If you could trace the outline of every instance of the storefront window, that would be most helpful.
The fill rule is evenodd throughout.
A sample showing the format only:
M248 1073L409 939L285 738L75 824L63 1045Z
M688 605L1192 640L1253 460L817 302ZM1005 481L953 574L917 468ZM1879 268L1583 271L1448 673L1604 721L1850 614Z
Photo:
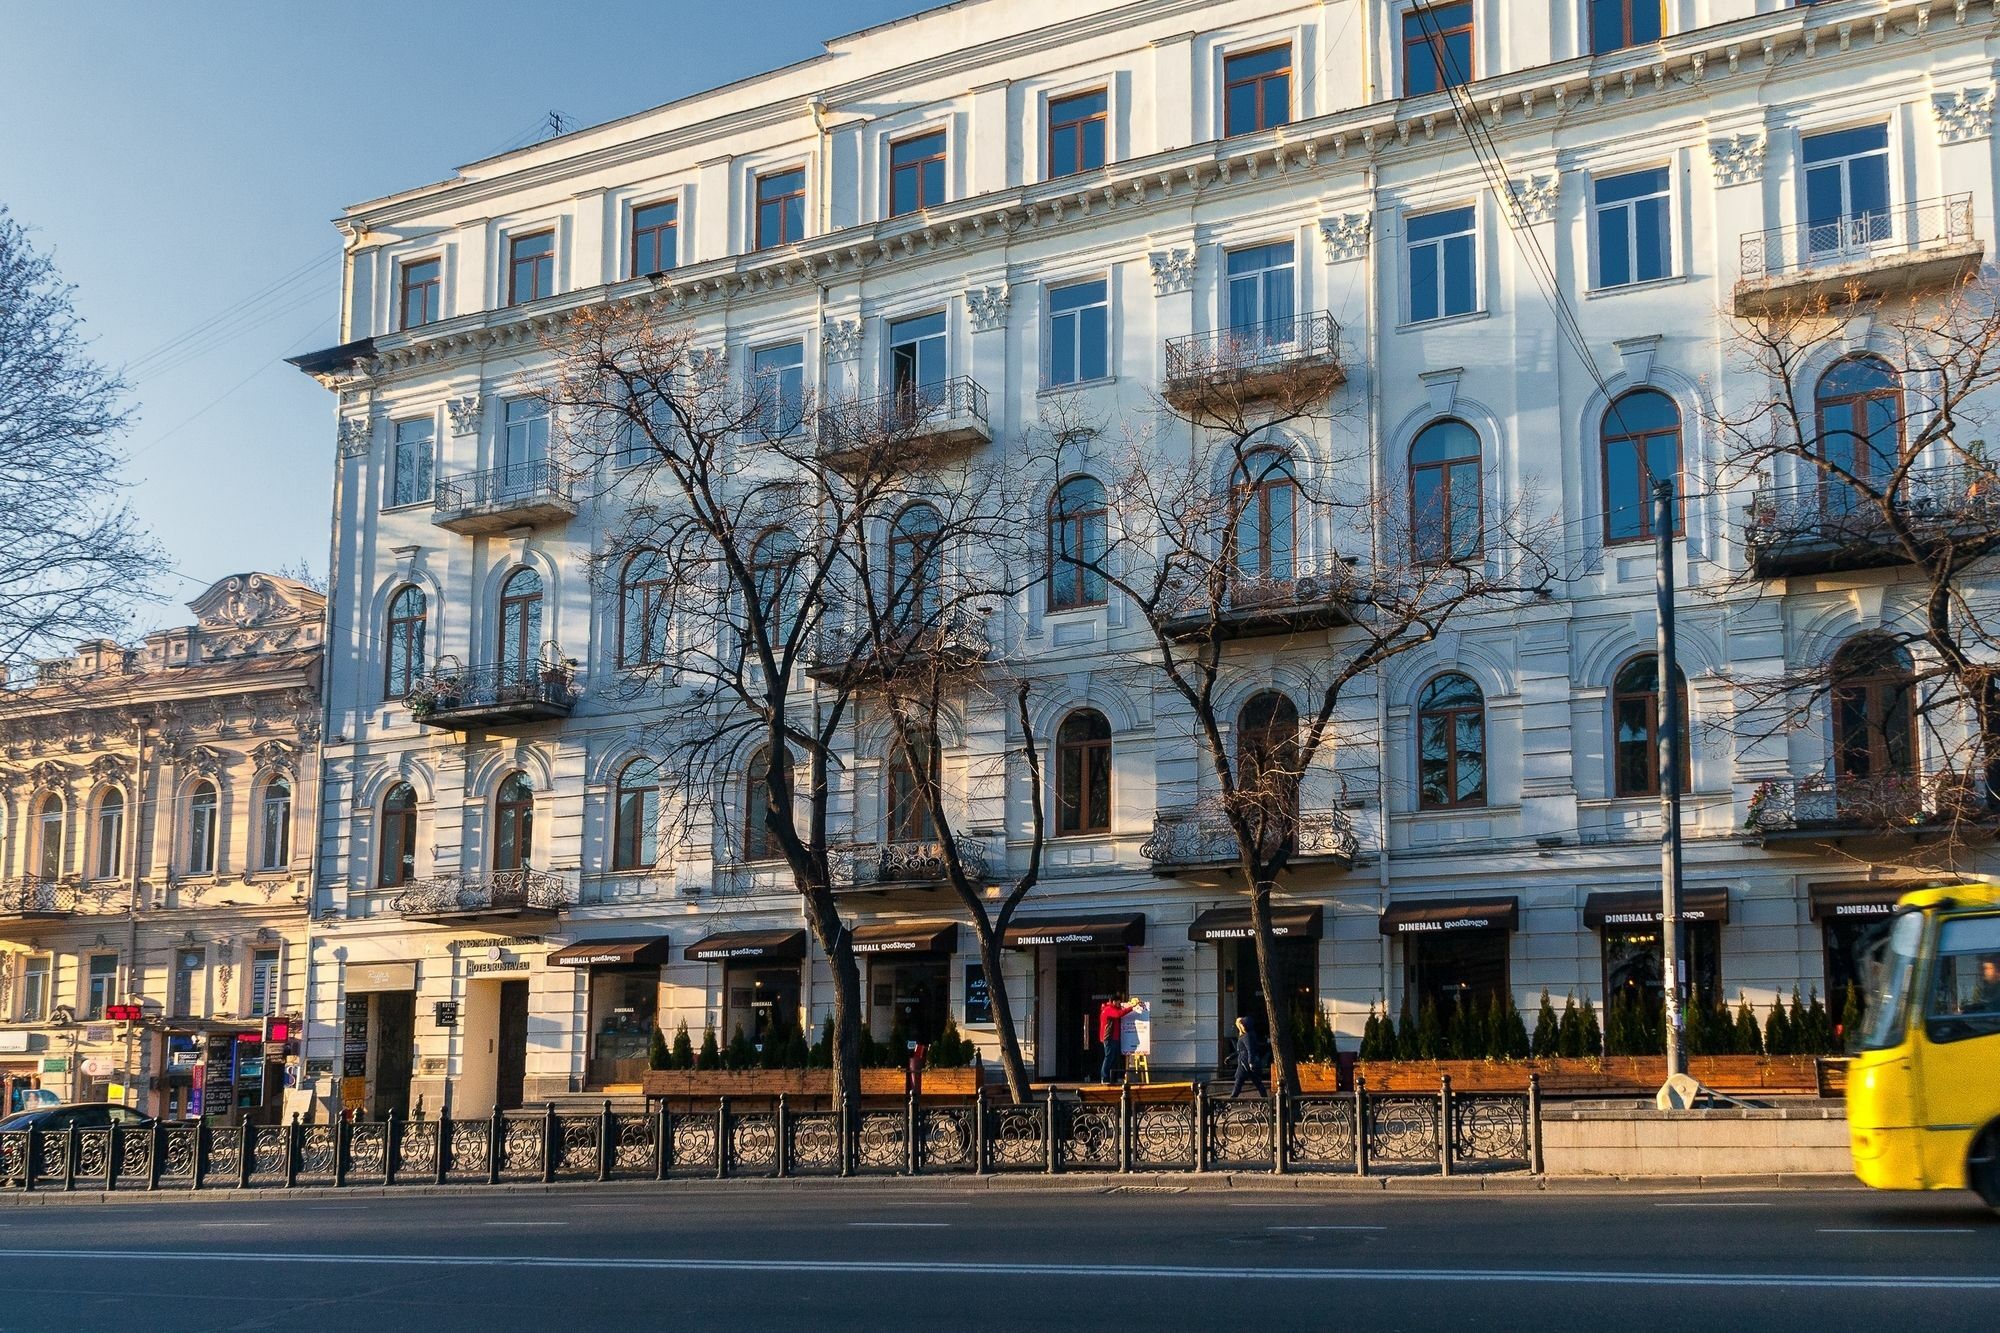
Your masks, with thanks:
M943 956L901 957L892 962L878 961L871 966L871 1031L879 1040L933 1042L942 1033L949 1014L950 958Z
M1219 1038L1224 1052L1233 1045L1235 1018L1243 1016L1260 1035L1269 1027L1265 997L1257 967L1254 939L1237 939L1219 945L1223 967ZM1275 940L1274 982L1281 996L1281 1009L1296 1040L1310 1036L1317 1007L1318 939L1309 938L1282 938Z
M1649 1010L1663 1004L1663 948L1660 925L1606 927L1602 930L1606 1009L1628 996ZM1710 1006L1721 1002L1719 955L1720 924L1715 922L1684 923L1685 956L1683 962L1697 998Z
M1510 932L1499 929L1462 929L1404 935L1405 982L1412 1001L1411 1013L1418 1013L1426 1002L1433 1004L1441 1016L1450 1015L1461 1002L1469 1009L1508 993Z
M767 1040L788 1035L799 1024L800 970L797 965L776 967L730 966L726 973L726 999L724 1041L731 1040L739 1029L760 1049Z
M590 1012L591 1034L590 1079L593 1087L639 1082L649 1065L651 1037L657 1023L659 968L652 966L641 968L593 968L590 980Z

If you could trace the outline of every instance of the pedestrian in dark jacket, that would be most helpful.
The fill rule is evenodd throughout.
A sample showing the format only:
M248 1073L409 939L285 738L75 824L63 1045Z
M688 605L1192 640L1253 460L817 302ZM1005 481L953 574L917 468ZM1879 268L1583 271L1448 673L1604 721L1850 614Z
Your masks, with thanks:
M1231 1095L1232 1100L1238 1097L1246 1080L1252 1082L1259 1094L1268 1098L1269 1094L1263 1075L1258 1040L1245 1018L1238 1017L1236 1021L1235 1072Z

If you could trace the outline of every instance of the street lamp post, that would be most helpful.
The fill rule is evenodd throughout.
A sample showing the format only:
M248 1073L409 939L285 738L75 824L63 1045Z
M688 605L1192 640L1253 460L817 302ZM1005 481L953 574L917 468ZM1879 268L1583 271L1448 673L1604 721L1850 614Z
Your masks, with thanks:
M1675 578L1673 557L1675 489L1672 481L1661 480L1653 487L1653 519L1656 547L1658 773L1663 821L1661 848L1661 933L1664 981L1666 1075L1669 1082L1687 1071L1683 1043L1680 900L1683 874L1681 828L1682 725L1675 646Z

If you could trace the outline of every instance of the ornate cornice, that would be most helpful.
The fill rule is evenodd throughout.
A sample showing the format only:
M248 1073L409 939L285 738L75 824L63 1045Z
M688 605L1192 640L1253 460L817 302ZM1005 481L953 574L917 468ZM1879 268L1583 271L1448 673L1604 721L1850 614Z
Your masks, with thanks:
M1708 147L1717 186L1731 186L1755 182L1762 178L1766 153L1766 139L1760 134L1745 133L1709 141Z
M1953 92L1933 95L1932 101L1939 142L1949 144L1991 137L1994 115L1994 91L1992 85L1977 85Z
M1011 294L1007 284L993 284L966 290L966 300L974 331L991 331L1003 328L1006 322Z
M1177 247L1169 249L1153 251L1147 256L1156 295L1165 295L1186 291L1191 287L1197 268L1196 252L1190 247Z
M1372 225L1371 213L1363 212L1349 212L1334 217L1322 218L1317 225L1328 263L1363 259L1368 252Z
M1554 217L1560 194L1560 175L1554 171L1526 173L1523 177L1508 181L1512 207L1521 222L1532 225L1551 221Z

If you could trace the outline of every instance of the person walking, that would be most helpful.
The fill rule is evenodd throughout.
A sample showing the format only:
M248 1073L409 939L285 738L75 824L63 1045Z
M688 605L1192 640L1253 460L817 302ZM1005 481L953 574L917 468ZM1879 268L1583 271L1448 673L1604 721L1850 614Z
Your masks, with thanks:
M1260 1096L1269 1097L1262 1071L1259 1043L1253 1030L1244 1017L1236 1018L1235 1073L1230 1097L1233 1101L1239 1097L1246 1079L1253 1083Z
M1100 1083L1110 1084L1118 1081L1122 1065L1122 1032L1125 1016L1138 1007L1138 1001L1114 993L1106 999L1100 1007L1098 1017L1099 1037L1101 1048Z

